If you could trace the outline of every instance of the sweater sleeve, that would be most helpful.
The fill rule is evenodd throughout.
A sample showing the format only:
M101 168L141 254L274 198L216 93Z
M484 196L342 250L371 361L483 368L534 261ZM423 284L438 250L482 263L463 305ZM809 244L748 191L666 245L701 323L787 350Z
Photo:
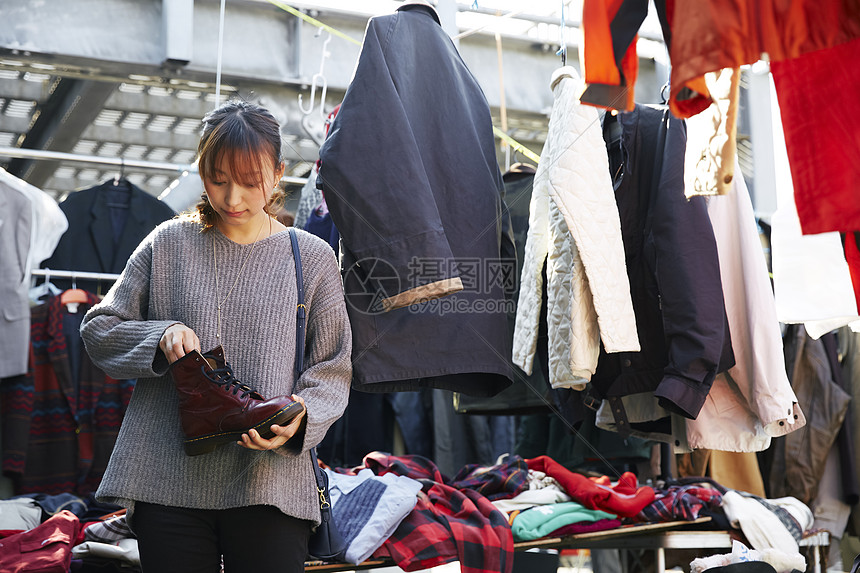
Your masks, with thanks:
M294 393L303 398L307 410L305 424L296 436L286 445L290 453L304 452L320 443L331 425L341 417L347 405L352 377L352 337L339 270L333 253L326 243L319 242L302 255L307 285L308 317L306 335L304 369L296 383Z
M95 364L111 377L118 379L152 378L164 375L168 368L167 359L158 347L160 339L167 327L178 322L170 320L147 320L149 302L152 259L152 241L155 231L141 243L132 255L121 275L102 301L87 312L81 326L81 334L86 350Z

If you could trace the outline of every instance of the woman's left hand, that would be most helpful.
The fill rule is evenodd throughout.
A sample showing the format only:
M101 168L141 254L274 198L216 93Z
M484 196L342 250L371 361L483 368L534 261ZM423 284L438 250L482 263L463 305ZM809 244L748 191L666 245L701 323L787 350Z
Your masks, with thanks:
M252 429L242 435L241 440L236 443L251 450L271 450L280 447L296 434L301 425L306 413L306 409L302 398L296 395L292 395L292 399L301 403L303 407L302 412L298 415L286 426L274 425L270 427L276 436L269 439L264 439L256 430Z

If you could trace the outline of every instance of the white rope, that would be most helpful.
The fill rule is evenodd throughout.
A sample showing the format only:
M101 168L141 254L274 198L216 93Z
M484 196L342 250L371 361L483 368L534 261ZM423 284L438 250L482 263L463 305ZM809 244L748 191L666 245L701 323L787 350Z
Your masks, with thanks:
M223 52L224 26L226 0L221 0L220 8L219 25L218 46L217 53L216 76L215 107L217 108L220 103L221 79L222 60Z

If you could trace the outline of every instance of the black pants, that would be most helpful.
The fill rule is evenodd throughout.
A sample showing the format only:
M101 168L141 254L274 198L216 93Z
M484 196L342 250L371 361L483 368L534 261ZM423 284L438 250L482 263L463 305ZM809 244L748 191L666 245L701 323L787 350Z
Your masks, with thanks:
M143 573L220 573L223 555L224 573L258 573L262 571L276 571L280 573L303 573L312 522L287 516L273 506L262 505L222 510L207 510L178 508L137 502L133 513L131 526L137 537Z

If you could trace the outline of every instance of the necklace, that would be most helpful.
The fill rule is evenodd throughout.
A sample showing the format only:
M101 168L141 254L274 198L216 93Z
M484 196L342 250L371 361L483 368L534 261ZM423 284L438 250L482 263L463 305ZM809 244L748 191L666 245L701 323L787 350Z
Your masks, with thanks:
M219 294L217 256L217 249L215 243L215 236L212 237L214 270L215 278L215 295L217 307L217 321L216 346L221 344L221 339L222 307L232 293L237 285L247 263L252 255L261 233L265 222L263 222L260 227L249 252L246 256L232 285L223 299L218 301Z

